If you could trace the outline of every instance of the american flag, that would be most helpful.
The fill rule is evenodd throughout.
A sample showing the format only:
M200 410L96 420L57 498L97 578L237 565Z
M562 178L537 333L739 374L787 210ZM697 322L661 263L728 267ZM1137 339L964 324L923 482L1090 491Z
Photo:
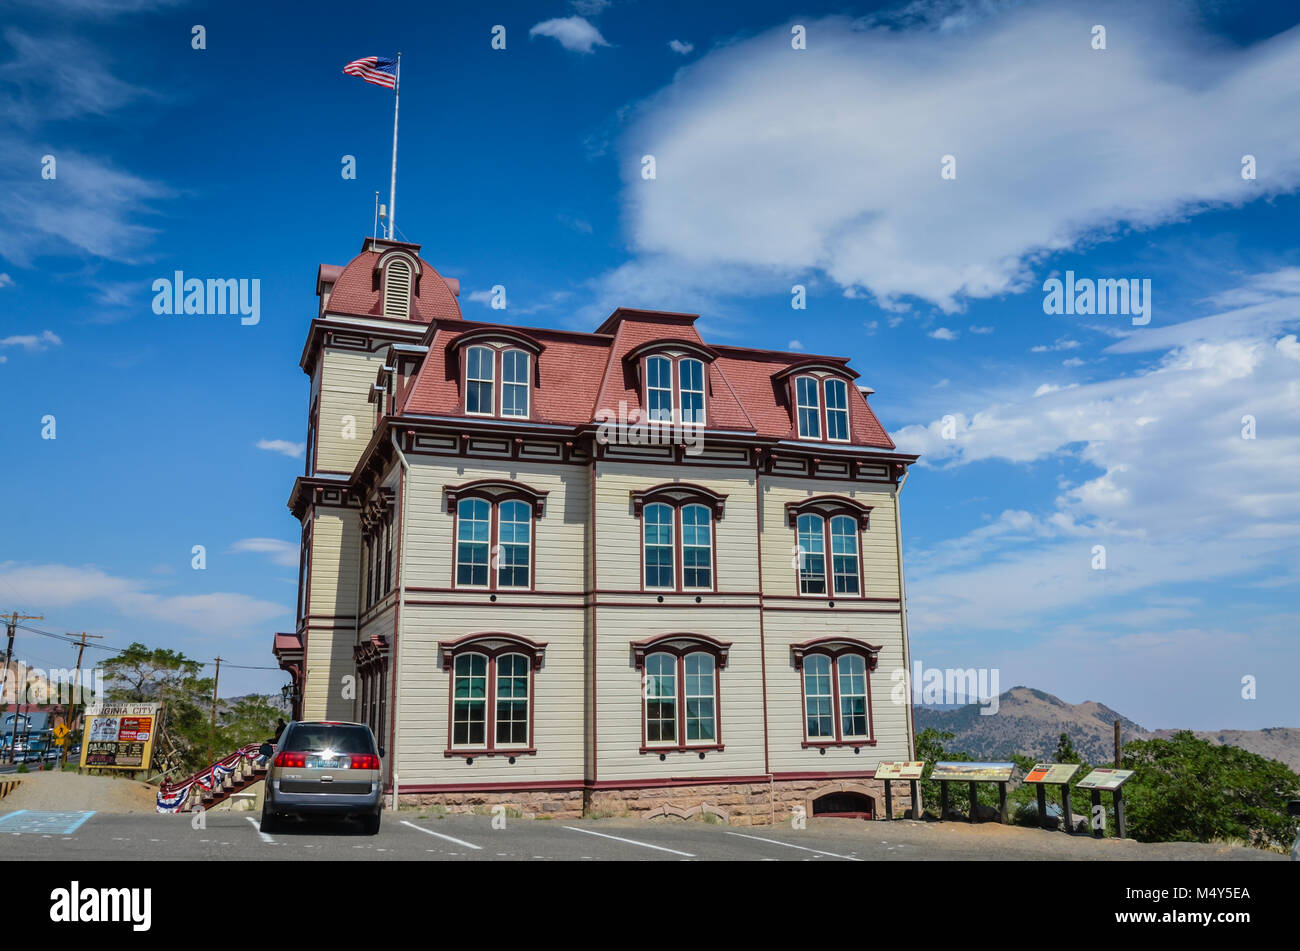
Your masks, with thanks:
M370 83L393 89L396 84L396 60L384 57L370 56L353 61L344 67L343 72L348 75L357 76Z

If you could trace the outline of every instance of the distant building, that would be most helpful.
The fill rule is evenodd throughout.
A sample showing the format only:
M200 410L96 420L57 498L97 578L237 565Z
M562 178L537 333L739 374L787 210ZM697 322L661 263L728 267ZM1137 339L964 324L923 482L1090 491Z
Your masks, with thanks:
M460 312L458 282L444 278L408 243L368 239L350 264L318 269L319 306L299 362L310 381L306 463L288 502L303 531L297 627L275 636L274 653L293 679L295 717L367 721L385 748L385 775L402 799L464 809L473 803L508 803L550 814L720 812L737 824L785 822L793 811L883 814L876 763L914 758L910 702L893 702L890 673L909 666L898 522L899 485L915 457L895 449L846 359L705 343L691 315L619 308L591 334L467 320Z

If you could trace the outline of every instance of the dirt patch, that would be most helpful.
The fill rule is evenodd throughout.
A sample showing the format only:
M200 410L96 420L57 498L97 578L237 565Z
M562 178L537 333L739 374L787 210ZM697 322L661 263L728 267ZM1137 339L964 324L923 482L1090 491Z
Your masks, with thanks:
M45 811L77 811L92 810L107 813L152 813L156 811L156 788L131 779L58 772L36 772L5 777L21 780L18 788L0 800L0 811L9 812L20 810Z

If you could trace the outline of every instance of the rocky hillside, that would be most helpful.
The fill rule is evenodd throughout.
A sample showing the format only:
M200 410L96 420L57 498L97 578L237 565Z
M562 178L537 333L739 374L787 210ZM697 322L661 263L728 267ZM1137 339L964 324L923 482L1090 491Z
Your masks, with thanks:
M1090 701L1071 705L1044 691L1018 686L1000 695L997 715L980 715L981 705L974 704L950 710L936 710L915 706L916 729L934 728L957 735L944 745L984 760L1004 760L1014 753L1045 759L1051 755L1062 732L1068 733L1076 749L1090 763L1110 762L1113 757L1113 723L1119 719L1124 741L1171 736L1175 730L1149 731L1101 703ZM1197 731L1197 735L1219 745L1233 745L1282 762L1300 772L1300 728L1282 727L1251 731Z

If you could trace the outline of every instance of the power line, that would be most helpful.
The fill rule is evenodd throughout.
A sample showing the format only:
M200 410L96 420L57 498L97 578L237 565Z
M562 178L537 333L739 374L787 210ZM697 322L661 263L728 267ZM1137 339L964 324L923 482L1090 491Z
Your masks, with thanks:
M58 634L38 629L22 624L15 625L25 631L63 641L74 646L79 644L78 638ZM255 670L281 670L281 667L230 664L223 659L219 662L226 667ZM120 654L127 653L129 649L119 648L106 645L86 644L85 648ZM192 658L186 658L205 667L214 666L216 661L203 661Z

